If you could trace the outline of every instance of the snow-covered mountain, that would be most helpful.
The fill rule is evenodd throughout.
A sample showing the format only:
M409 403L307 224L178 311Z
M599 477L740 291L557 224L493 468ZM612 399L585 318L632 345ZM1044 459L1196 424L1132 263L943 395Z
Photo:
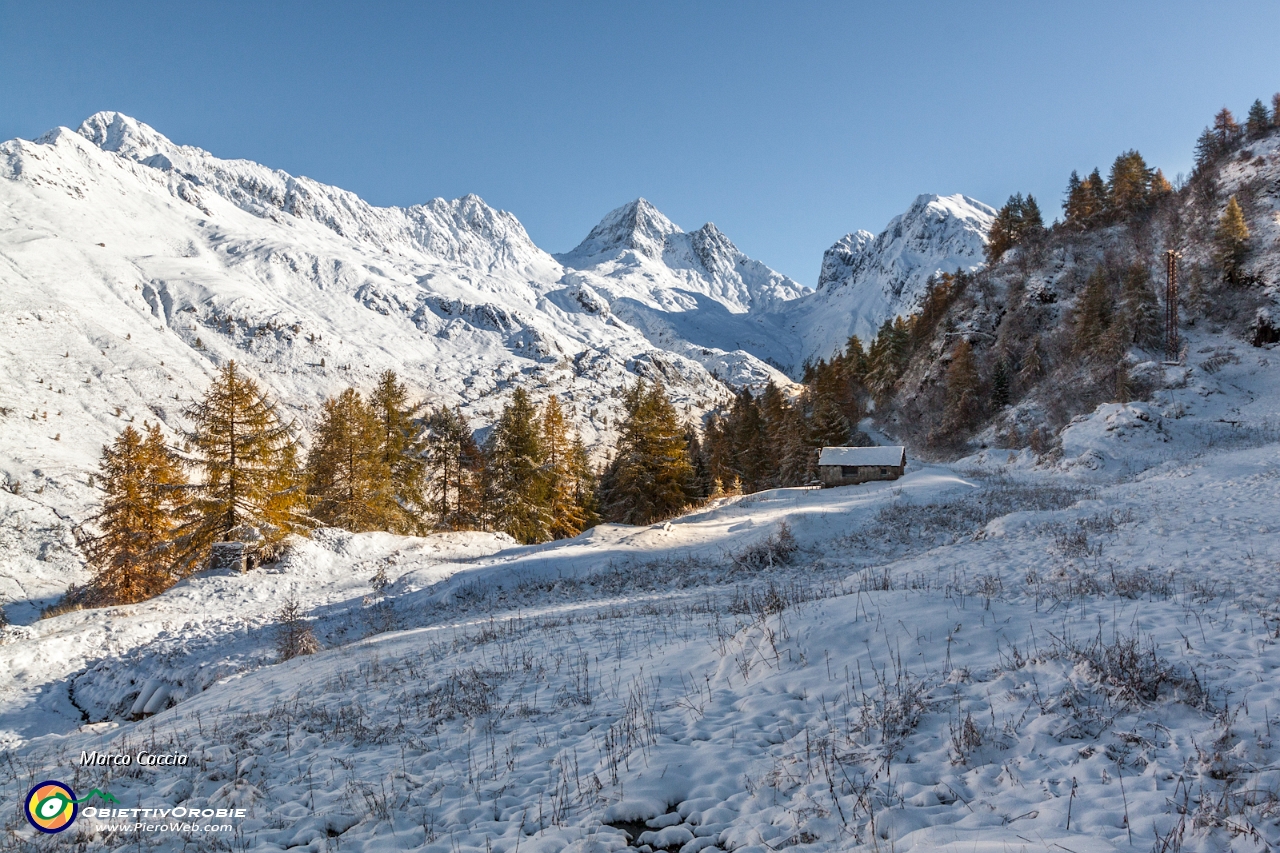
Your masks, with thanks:
M555 257L584 274L594 291L606 298L614 314L645 334L651 343L713 366L704 351L724 363L747 353L796 377L806 359L827 357L843 347L852 333L869 340L885 319L914 310L931 276L960 269L971 270L981 265L994 209L965 196L920 195L906 212L894 218L878 236L862 230L843 237L824 254L817 290L810 290L744 255L711 224L687 234L643 198L610 212L574 251ZM739 366L738 374L751 372L747 366Z
M609 213L575 250L555 258L535 245L516 218L472 196L399 208L376 208L350 192L244 160L224 160L198 148L175 144L156 130L118 112L91 116L75 132L61 127L34 141L14 140L0 145L0 415L0 543L10 546L6 574L37 581L0 590L0 594L36 598L79 578L80 564L69 530L86 517L96 498L89 481L102 447L128 423L155 419L174 432L183 426L182 413L222 363L235 358L289 408L304 429L312 425L319 401L349 386L368 389L381 371L394 368L417 395L435 404L458 405L477 428L489 422L516 385L564 400L589 443L607 445L618 419L618 390L640 376L662 378L684 416L694 418L725 399L730 385L788 382L805 356L843 340L846 327L873 328L880 316L838 317L835 312L882 311L904 304L933 270L975 263L987 208L959 197L920 203L874 240L864 233L843 240L844 255L829 253L817 293L744 255L714 224L686 233L642 198ZM849 297L870 289L890 295L879 300Z
M575 250L555 257L578 272L566 276L605 300L616 317L642 332L652 344L695 360L722 376L741 384L744 380L759 384L770 379L785 384L786 377L773 367L788 371L791 347L770 317L770 313L813 291L742 253L714 224L708 223L693 232L685 232L642 197L608 213Z
M0 453L0 543L10 545L4 573L43 581L0 589L0 595L29 597L78 579L79 562L67 529L85 518L95 499L88 479L102 449L128 422L159 421L171 430L181 429L183 408L202 393L219 365L236 358L309 428L322 399L350 385L367 390L381 371L394 368L417 396L435 404L460 405L475 427L488 423L517 384L530 389L535 399L558 393L589 443L607 443L618 416L618 390L641 376L663 379L682 414L692 418L725 399L729 390L711 371L733 381L759 381L781 375L751 356L701 352L696 360L663 350L614 314L591 287L604 279L567 269L532 242L518 220L472 196L400 208L375 208L349 192L243 160L222 160L200 149L175 144L147 125L117 113L99 113L75 131L59 128L34 141L14 140L0 145L0 413L5 428Z
M791 333L789 339L803 341L800 359L827 357L841 348L854 333L867 342L886 319L911 312L919 303L930 277L940 272L969 271L983 265L988 232L997 211L978 201L959 194L949 196L919 195L907 211L891 220L885 230L873 237L867 230L848 234L825 252L816 292L779 308L778 322Z
M808 293L810 289L746 256L711 222L688 234L642 197L608 213L575 250L555 256L566 266L594 273L607 281L604 286L619 298L631 298L668 310L692 309L698 294L714 300L735 313L764 310Z

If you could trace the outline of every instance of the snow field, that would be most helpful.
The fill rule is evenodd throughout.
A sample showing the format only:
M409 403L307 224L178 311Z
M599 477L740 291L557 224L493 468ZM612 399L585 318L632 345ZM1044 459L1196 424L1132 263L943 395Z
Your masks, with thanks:
M110 791L131 807L248 808L231 838L99 835L87 820L51 843L104 848L530 850L1044 850L1263 850L1280 843L1280 777L1272 728L1279 723L1280 543L1272 531L1280 499L1276 390L1267 353L1203 337L1179 381L1149 404L1108 405L1069 426L1054 458L985 450L952 469L915 463L901 481L830 490L783 489L733 499L646 529L605 524L569 541L525 548L483 533L420 538L326 532L272 569L234 577L194 577L151 602L109 611L83 611L9 629L0 651L0 725L7 733L0 796L19 799L36 776ZM325 652L276 665L271 615L288 595L301 601ZM77 766L80 751L187 752L191 764L165 770ZM14 814L0 849L46 848ZM784 521L802 549L788 561L774 548ZM129 712L159 695L156 714L134 721ZM380 567L392 582L381 596L368 583Z

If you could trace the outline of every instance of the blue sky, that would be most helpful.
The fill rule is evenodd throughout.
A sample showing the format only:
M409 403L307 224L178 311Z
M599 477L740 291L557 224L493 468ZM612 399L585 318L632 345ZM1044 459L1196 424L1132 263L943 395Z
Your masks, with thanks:
M107 108L130 113L180 143L197 145L223 157L243 157L352 190L375 204L403 204L473 192L518 216L538 244L551 251L570 250L608 210L644 195L686 230L712 220L748 254L812 286L825 248L851 229L879 230L920 192L963 193L997 206L1013 192L1032 192L1055 214L1070 170L1106 169L1119 152L1135 147L1170 176L1189 169L1195 136L1224 104L1242 114L1252 100L1280 90L1280 3L1195 3L582 3L45 3L0 1L0 138L31 137Z

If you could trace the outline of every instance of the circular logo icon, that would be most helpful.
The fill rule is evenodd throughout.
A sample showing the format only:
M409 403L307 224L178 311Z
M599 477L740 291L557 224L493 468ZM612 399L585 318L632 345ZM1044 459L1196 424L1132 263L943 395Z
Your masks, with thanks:
M26 798L24 811L29 822L39 831L50 834L61 832L70 826L74 821L78 812L75 795L70 787L56 780L48 780L33 787Z

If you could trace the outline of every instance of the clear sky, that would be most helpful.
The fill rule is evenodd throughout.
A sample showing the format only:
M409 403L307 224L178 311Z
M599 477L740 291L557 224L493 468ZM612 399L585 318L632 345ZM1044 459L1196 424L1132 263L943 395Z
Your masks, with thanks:
M473 192L520 218L537 244L552 252L571 249L608 210L642 195L687 230L712 220L746 253L807 284L814 284L823 250L851 229L879 230L920 193L964 193L997 206L1015 191L1035 193L1047 213L1057 213L1070 170L1107 169L1118 152L1135 147L1170 176L1189 170L1194 139L1224 104L1241 115L1253 100L1280 90L1280 2L752 3L319 2L0 2L0 138L33 137L56 125L75 126L98 109L123 110L174 139L226 157L243 157L351 190L374 203L403 205Z

